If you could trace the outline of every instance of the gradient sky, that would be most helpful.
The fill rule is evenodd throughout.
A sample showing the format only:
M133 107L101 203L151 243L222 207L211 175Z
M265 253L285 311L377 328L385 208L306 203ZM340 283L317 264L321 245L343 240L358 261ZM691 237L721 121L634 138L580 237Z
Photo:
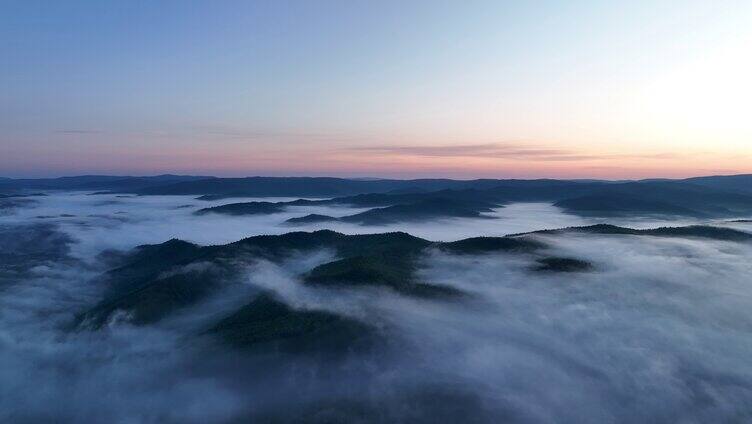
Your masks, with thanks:
M390 1L3 1L0 9L0 176L49 176L91 173L123 174L306 175L414 177L528 177L627 178L752 172L752 1L740 1Z

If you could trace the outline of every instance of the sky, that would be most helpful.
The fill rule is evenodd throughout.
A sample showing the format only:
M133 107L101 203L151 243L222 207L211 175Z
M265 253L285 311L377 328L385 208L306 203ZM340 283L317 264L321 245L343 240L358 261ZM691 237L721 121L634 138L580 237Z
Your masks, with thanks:
M367 177L538 178L633 178L752 173L752 1L547 1L525 2L485 1L69 1L1 0L0 15L0 177L36 177L87 174L149 175L162 173L209 174L221 176L272 175L318 175Z

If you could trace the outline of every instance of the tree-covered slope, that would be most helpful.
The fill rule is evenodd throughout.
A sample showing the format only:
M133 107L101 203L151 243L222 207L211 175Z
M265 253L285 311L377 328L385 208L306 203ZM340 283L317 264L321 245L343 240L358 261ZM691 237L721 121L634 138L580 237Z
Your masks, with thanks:
M584 259L554 256L549 253L545 242L531 236L535 234L553 235L565 233L676 237L698 237L735 242L752 242L752 234L728 228L697 226L637 230L609 225L595 225L553 230L503 237L479 237L450 242L433 242L400 232L379 234L348 235L326 230L249 237L227 245L201 246L174 239L158 245L141 246L122 259L120 265L103 275L101 280L107 287L104 298L93 307L78 314L76 322L80 328L97 329L121 319L136 325L145 325L157 322L174 313L211 297L229 284L234 284L249 264L264 260L279 264L302 253L326 250L335 255L335 259L301 272L298 280L310 289L342 289L355 290L379 288L393 291L397 295L428 299L456 299L462 294L459 290L423 280L418 271L427 255L436 252L452 255L506 254L521 255L530 262L529 272L589 272L597 268ZM227 311L226 318L210 328L207 333L236 346L245 347L269 343L294 351L317 345L317 341L332 340L324 344L334 346L369 333L369 325L331 312L302 309L286 305L282 299L261 295L236 311Z
M274 298L271 294L264 293L258 296L247 304L220 321L207 330L206 334L216 337L228 344L237 348L247 349L252 348L265 348L271 352L279 351L290 353L304 353L317 352L334 353L369 347L376 333L375 329L359 321L336 314L322 311L294 309L283 302Z

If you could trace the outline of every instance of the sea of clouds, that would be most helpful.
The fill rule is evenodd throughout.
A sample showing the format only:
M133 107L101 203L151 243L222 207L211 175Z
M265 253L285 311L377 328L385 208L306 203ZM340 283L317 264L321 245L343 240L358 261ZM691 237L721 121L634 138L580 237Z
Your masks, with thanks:
M426 281L456 287L470 294L465 300L452 302L409 298L384 290L329 290L301 285L299 274L334 257L326 250L293 257L281 264L249 260L244 277L210 299L152 326L136 327L120 321L101 331L69 331L74 315L101 300L103 289L100 278L118 254L139 245L178 238L201 244L222 244L254 235L327 228L346 233L369 233L401 230L432 240L450 241L478 235L498 235L603 222L640 228L696 223L642 218L603 221L570 216L547 204L514 204L494 211L495 220L452 219L369 228L342 223L288 227L284 220L314 212L339 217L363 210L344 207L296 207L279 214L236 217L191 214L197 209L240 200L205 202L182 196L129 196L53 193L0 216L0 410L1 422L263 422L267 420L333 422L519 422L523 423L744 422L752 418L752 245L708 240L626 236L568 235L536 236L551 246L547 254L590 260L596 269L587 273L531 273L534 258L524 255L453 256L433 250L421 260L420 277ZM294 308L324 310L356 318L385 330L391 339L384 347L337 360L237 352L196 336L203 328L242 305L260 289L270 290ZM750 223L723 224L752 232Z

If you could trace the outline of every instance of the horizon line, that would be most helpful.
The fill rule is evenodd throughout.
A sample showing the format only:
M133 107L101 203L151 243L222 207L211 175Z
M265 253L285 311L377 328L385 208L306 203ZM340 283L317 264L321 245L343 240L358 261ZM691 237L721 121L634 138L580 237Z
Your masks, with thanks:
M562 177L492 177L456 178L445 176L408 178L368 176L346 176L324 175L262 175L224 176L210 175L201 173L193 174L164 172L151 174L120 174L98 173L66 174L53 176L11 177L0 174L0 180L36 180L70 178L91 177L145 178L165 177L169 176L176 177L191 177L212 179L280 178L323 178L353 180L399 180L403 181L420 180L447 180L464 181L487 180L551 180L574 181L601 181L618 182L658 180L684 180L696 178L752 176L752 173L698 174L686 177L658 177L636 178L619 178L611 179L607 178L587 177L570 178Z

